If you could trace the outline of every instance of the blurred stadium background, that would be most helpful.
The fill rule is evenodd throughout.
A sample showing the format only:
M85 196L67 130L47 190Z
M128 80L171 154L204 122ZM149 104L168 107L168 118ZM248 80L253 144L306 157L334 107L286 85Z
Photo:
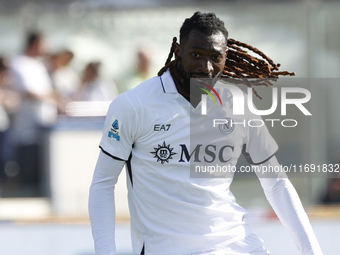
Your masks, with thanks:
M160 0L128 0L124 1L110 0L62 0L58 1L46 0L1 0L0 5L0 55L9 59L23 49L26 34L30 31L40 31L47 39L48 52L52 55L64 50L74 52L71 68L80 75L86 64L92 61L100 61L102 65L100 75L105 80L116 85L120 93L130 88L132 83L138 81L132 76L137 64L138 52L142 49L150 59L150 74L155 75L165 62L174 36L178 37L179 29L184 19L191 16L195 11L214 12L224 21L231 37L259 48L275 61L281 63L282 69L296 72L298 78L311 80L309 88L312 94L311 108L315 118L302 124L300 128L283 132L279 129L270 129L280 148L278 159L283 164L293 163L298 164L313 163L340 164L340 152L339 82L340 74L340 1L322 0L269 1L193 0L170 1ZM25 254L30 255L94 255L87 210L88 191L99 150L98 146L106 107L101 104L95 112L91 105L73 106L69 115L60 115L52 125L41 133L43 139L42 171L37 188L21 185L20 170L12 159L1 167L0 228L0 254L5 255ZM339 254L338 232L340 228L340 186L333 172L318 178L290 176L310 217L325 254ZM257 234L261 235L274 255L298 254L293 241L277 220L265 199L258 180L241 175L233 181L232 189L240 204L250 211L249 220ZM131 254L129 230L129 219L126 198L125 173L120 176L116 194L118 223L117 236L118 255ZM326 204L324 198L332 182L336 183L332 191L338 199ZM85 117L83 111L94 113Z

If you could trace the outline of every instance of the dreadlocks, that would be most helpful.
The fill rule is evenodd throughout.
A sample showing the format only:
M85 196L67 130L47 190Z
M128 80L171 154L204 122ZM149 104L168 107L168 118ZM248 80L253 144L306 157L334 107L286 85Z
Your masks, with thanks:
M280 75L285 76L289 75L294 76L296 72L279 71L280 64L276 64L267 56L262 52L256 48L248 44L240 42L233 39L229 39L227 44L229 49L222 77L233 78L233 83L239 83L247 85L248 87L252 87L253 92L257 97L262 98L253 87L262 85L267 86L273 86L273 82L277 81ZM257 56L251 56L246 50L253 52Z
M262 98L253 87L256 86L273 86L273 82L277 81L280 75L285 76L287 75L294 76L295 72L279 71L280 64L275 64L271 59L258 49L248 44L232 39L228 39L228 32L225 28L223 21L217 18L215 14L211 13L204 14L204 13L197 12L190 18L185 20L180 30L180 43L182 44L186 41L191 30L195 29L209 35L222 32L226 39L227 40L228 52L222 76L224 78L233 78L233 83L242 84L252 88L253 92L258 98ZM183 82L183 78L176 68L178 60L179 59L171 60L174 55L175 49L177 42L177 38L174 37L168 57L163 68L157 73L160 77L169 67L172 74L174 74L174 79Z

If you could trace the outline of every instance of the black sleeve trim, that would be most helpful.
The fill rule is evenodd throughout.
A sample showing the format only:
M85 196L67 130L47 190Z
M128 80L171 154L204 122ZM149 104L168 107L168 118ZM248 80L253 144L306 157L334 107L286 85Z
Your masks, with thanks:
M253 161L249 153L246 152L246 144L244 144L242 149L242 153L248 163L252 165L260 165L266 162L270 159L276 154L278 150L275 151L271 156L264 160L258 163L253 162Z
M127 161L126 162L127 169L129 176L131 184L132 188L133 186L133 182L132 171L131 162L132 156L132 152L131 152Z
M126 161L123 159L119 158L112 155L106 151L100 146L99 147L102 151L103 153L107 155L116 160L122 161Z

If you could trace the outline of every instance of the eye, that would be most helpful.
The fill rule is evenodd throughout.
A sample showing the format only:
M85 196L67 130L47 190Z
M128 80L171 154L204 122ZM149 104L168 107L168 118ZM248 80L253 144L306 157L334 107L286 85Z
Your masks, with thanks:
M214 61L220 61L222 57L220 54L215 54L217 55L213 55L212 58Z
M200 54L196 52L193 52L191 55L195 58L201 57L200 56Z

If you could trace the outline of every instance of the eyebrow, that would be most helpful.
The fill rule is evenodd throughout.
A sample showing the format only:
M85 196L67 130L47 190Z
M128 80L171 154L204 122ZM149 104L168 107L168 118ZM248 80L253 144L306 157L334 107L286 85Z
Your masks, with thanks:
M196 50L213 51L212 52L220 53L220 51L218 50L216 50L212 48L213 49L208 49L200 47L201 46L191 46L189 51ZM227 51L228 48L229 47L225 47ZM222 51L224 51L223 48Z

